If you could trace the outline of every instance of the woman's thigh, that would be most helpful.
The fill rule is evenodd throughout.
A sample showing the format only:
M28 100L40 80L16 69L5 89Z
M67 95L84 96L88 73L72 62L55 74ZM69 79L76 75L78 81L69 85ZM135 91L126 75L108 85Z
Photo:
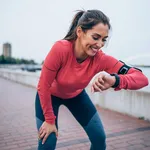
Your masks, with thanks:
M92 144L93 149L92 147L91 149L97 150L97 149L101 150L105 150L106 146L105 141L106 138L104 129L102 123L102 122L96 109L94 105L91 100L87 94L85 90L82 93L75 97L69 100L68 100L66 105L78 122L79 122L86 132Z
M82 127L87 126L87 125L91 119L97 111L95 107L91 101L85 90L83 90L79 95L73 98L66 100L65 106L67 107L76 119L82 126Z
M51 95L51 101L52 107L54 114L56 117L55 123L58 130L58 122L57 124L58 120L57 122L58 117L58 113L60 105L62 104L63 100L55 96ZM45 120L45 116L44 118L43 111L41 105L40 98L38 92L37 92L35 100L35 114L36 118L38 118L42 121L44 122Z

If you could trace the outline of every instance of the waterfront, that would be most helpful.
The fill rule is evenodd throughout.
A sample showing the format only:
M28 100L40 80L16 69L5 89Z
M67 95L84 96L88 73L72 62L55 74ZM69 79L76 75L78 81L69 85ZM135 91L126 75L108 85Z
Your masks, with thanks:
M41 71L42 65L0 65L0 69L3 69L4 68L11 71L22 74L26 74L34 76L38 76L39 78ZM149 84L150 82L150 67L137 67L142 70L142 72L146 75L149 80ZM150 83L148 86L142 89L142 91L150 92Z

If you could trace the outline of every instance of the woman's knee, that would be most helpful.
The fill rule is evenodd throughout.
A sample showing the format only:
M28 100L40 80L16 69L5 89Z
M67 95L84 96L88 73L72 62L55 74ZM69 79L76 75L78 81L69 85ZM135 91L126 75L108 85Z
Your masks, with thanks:
M91 140L96 142L103 143L105 144L106 140L106 137L105 132L98 131L93 134L95 135L93 135Z
M93 130L89 129L91 131L88 131L89 138L92 143L97 143L101 145L102 144L106 145L105 144L106 140L106 135L104 131L105 130L97 129Z
M43 139L39 140L38 150L55 150L57 140L56 135L55 133L51 133L48 137L44 144L42 144L42 140Z
M91 150L106 150L106 136L104 132L95 132L92 134L93 135L89 137L91 142Z
M87 126L86 125L85 130L87 133L91 142L93 143L97 143L105 145L106 137L106 135L101 121L97 112L95 114L89 122Z

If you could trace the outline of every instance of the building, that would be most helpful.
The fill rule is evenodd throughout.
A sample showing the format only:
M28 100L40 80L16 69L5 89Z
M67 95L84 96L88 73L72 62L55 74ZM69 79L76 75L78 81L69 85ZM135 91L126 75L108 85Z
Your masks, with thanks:
M4 57L11 57L12 54L11 49L11 44L7 43L4 43L3 46L3 53Z

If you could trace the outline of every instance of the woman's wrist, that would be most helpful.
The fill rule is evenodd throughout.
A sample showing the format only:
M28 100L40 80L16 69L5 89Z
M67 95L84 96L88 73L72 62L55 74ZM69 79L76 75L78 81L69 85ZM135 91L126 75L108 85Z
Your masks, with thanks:
M110 75L115 77L115 81L113 86L112 84L112 88L114 88L118 87L120 82L120 78L117 74L113 73L114 74L110 74Z

